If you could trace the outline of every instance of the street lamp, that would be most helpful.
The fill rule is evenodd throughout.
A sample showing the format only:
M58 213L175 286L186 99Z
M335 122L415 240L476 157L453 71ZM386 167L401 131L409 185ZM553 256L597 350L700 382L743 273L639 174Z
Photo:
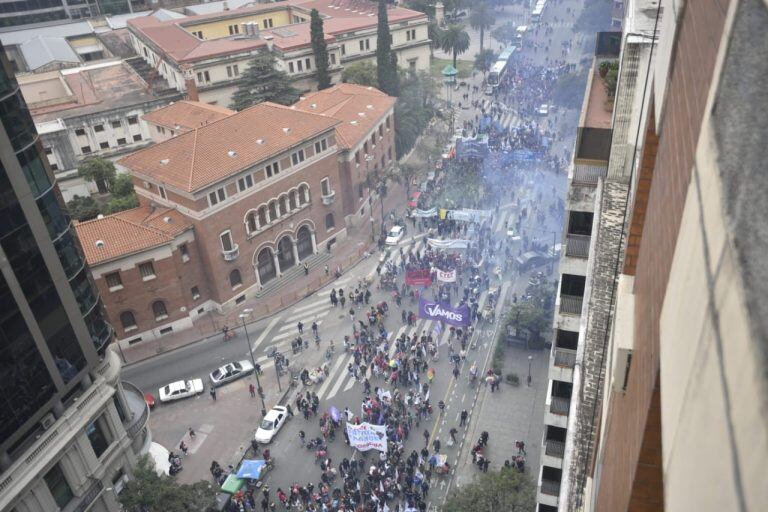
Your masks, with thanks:
M531 355L528 356L528 361L529 363L528 368L527 385L530 386L531 384L532 377L531 376L531 367L533 356Z
M264 394L263 389L260 383L259 375L259 371L257 371L257 365L254 356L247 328L246 319L249 318L254 309L246 308L239 316L243 326L249 351L257 381L257 389L261 402L262 408L261 412L263 417L266 416L266 408L264 400Z

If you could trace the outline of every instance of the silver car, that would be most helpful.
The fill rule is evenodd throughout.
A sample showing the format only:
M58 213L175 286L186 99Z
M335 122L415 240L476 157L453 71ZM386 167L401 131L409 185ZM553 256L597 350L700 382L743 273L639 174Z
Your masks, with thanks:
M209 377L212 386L216 387L221 385L238 379L253 372L254 368L251 362L247 360L242 360L240 361L228 363L210 373Z

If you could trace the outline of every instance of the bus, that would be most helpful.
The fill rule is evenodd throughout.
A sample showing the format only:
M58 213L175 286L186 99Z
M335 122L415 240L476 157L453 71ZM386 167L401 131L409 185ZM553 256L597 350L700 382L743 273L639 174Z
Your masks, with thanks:
M513 57L517 49L513 46L511 46L502 51L493 65L488 75L487 84L493 87L497 87L501 82L504 76L511 65Z
M531 18L532 23L538 23L541 19L544 9L546 5L546 0L537 0L536 4L532 11Z

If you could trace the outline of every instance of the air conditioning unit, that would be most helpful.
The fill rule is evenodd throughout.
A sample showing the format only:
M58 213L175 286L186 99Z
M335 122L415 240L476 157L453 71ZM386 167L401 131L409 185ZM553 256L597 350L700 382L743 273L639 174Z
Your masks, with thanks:
M632 349L622 348L618 348L616 352L616 357L613 366L613 381L612 386L615 391L623 392L626 391L632 359Z
M40 423L42 427L46 430L50 428L54 424L56 420L55 416L51 413L49 413L43 417Z

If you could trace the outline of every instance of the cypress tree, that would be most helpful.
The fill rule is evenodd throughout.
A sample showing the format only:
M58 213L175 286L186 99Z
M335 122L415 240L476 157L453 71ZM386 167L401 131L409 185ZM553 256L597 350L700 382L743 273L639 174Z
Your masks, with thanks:
M377 48L376 52L377 64L377 76L380 90L391 96L399 96L399 79L397 67L396 56L392 54L391 47L392 40L389 27L387 9L387 5L385 0L379 0L378 9Z
M286 73L275 69L275 56L270 52L264 52L256 55L242 75L242 80L232 97L230 108L239 111L264 101L269 101L285 105L290 105L298 99L300 94L292 85L290 79Z
M311 14L311 41L316 63L318 85L318 89L321 90L330 87L331 83L330 75L328 70L329 66L329 60L326 43L324 39L324 34L323 21L317 9L312 9Z

